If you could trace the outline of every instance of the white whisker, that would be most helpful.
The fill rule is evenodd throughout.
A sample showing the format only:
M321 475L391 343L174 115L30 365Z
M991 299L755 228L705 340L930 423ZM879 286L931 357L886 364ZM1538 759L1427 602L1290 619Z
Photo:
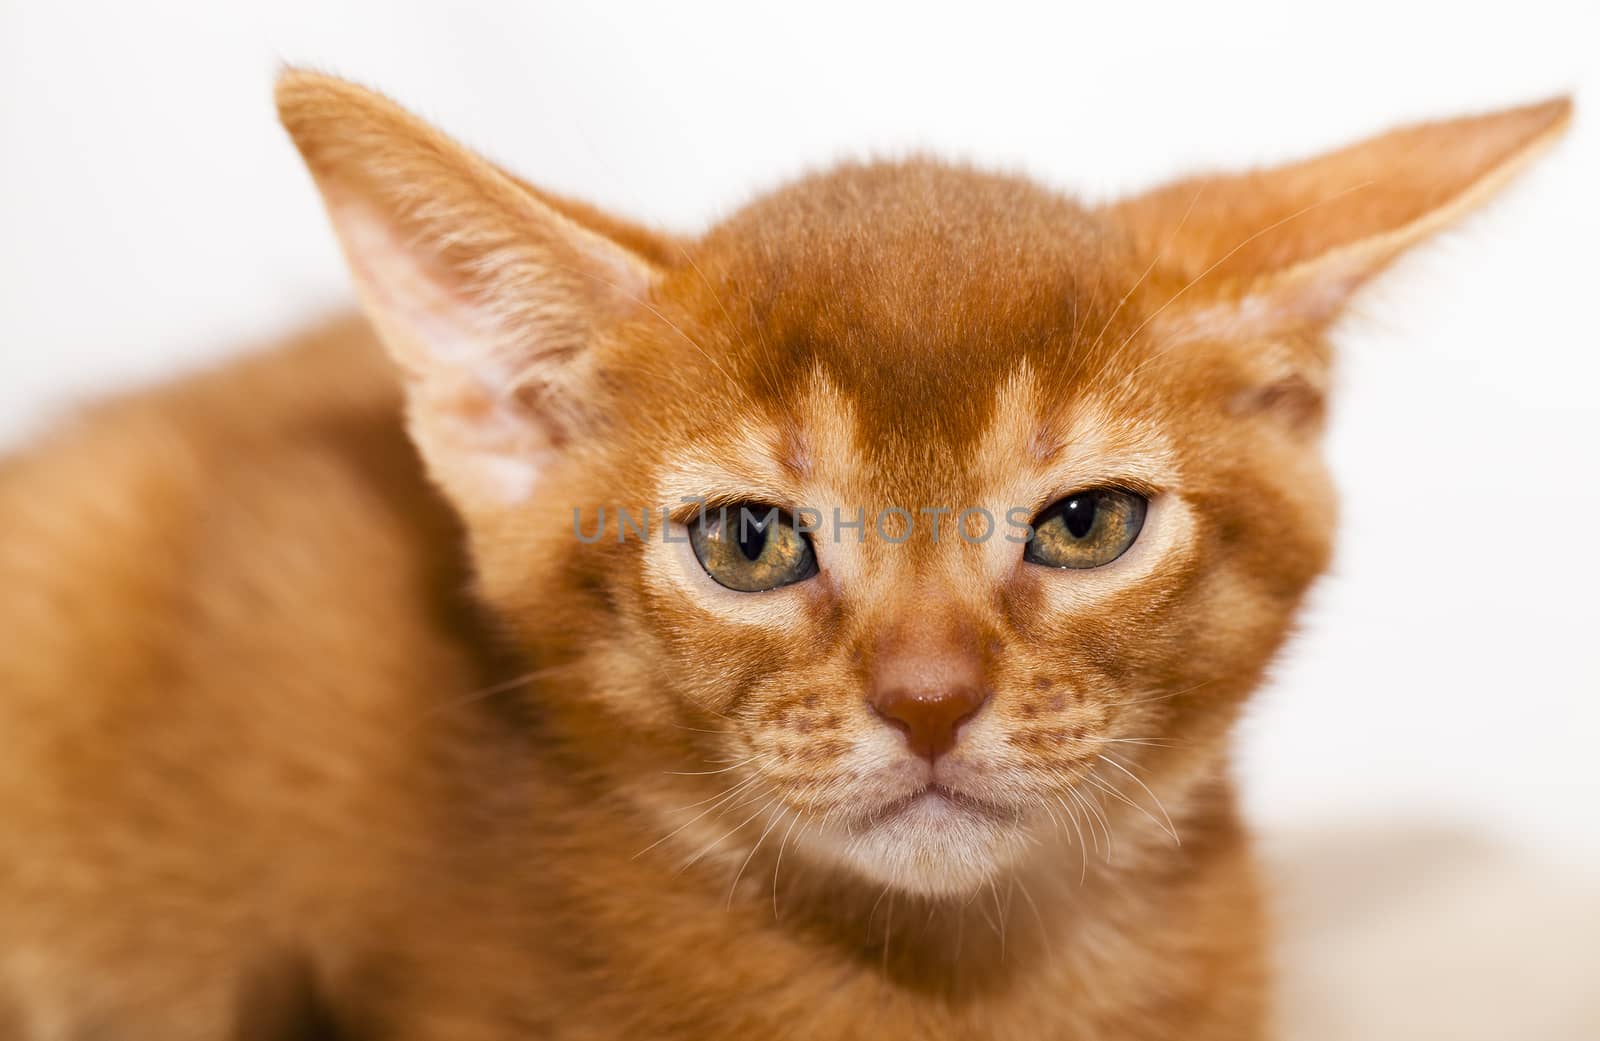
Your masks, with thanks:
M731 909L738 883L745 870L756 855L765 839L781 819L781 808L779 813L773 816L754 844L739 868L734 877L729 889L726 907Z
M1150 811L1127 796L1108 781L1091 773L1086 775L1084 779L1091 784L1139 812L1172 837L1176 843L1178 839L1176 832L1171 829L1170 825L1155 817Z
M712 805L635 854L632 859L636 859L678 834L708 814L716 810L725 801L734 797L743 790L757 783L760 777L752 776L726 790L720 794L682 808L686 810L710 802Z
M728 766L717 769L700 771L663 771L664 774L676 776L704 776L725 773L739 768L755 760L758 756L750 756L739 760Z
M795 813L789 826L781 840L774 864L772 888L772 901L775 921L779 918L778 888L779 872L782 862L784 850L795 827L802 819L801 814Z
M778 801L778 796L771 796L769 800L744 820L717 838L713 840L677 868L674 874L682 874L724 841L738 832ZM764 791L749 799L735 805L739 806L747 805L763 797Z
M1125 774L1143 789L1153 800L1166 822L1166 829L1176 844L1181 846L1181 840L1169 814L1159 798L1146 784L1131 771L1117 763L1108 756L1096 753L1098 758Z

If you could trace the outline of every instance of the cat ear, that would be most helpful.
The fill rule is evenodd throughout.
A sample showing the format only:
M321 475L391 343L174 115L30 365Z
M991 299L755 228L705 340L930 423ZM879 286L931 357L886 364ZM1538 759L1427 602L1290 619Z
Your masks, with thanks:
M1337 315L1352 293L1407 248L1453 222L1491 195L1560 134L1570 119L1571 101L1559 98L1521 108L1398 129L1319 157L1259 172L1188 179L1112 205L1104 212L1131 237L1142 263L1149 265L1168 337L1258 338L1318 330Z
M584 423L585 388L596 331L641 306L656 280L664 250L647 233L529 188L375 93L334 78L290 69L282 75L275 90L279 115L315 179L346 255L366 311L405 378L410 430L435 479L463 506L516 503L530 496L543 466Z

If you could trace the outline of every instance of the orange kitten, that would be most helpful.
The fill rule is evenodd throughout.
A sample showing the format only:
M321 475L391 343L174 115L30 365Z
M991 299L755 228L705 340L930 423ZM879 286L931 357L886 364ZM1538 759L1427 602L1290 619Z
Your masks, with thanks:
M525 185L375 95L332 78L290 71L279 84L280 114L325 197L368 313L230 367L97 409L0 468L0 632L0 1035L19 1038L815 1039L1261 1038L1269 1015L1263 909L1226 766L1230 728L1328 557L1334 505L1318 447L1330 355L1322 334L1353 291L1403 250L1481 201L1561 130L1567 101L1401 130L1326 156L1262 173L1194 179L1094 210L1020 180L927 161L845 166L780 189L696 239L659 235Z

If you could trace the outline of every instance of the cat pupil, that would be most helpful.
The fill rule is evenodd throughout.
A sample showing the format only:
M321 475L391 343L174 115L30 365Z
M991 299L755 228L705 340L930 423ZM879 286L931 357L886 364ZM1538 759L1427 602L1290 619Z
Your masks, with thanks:
M741 552L747 560L753 562L759 559L767 541L766 525L764 520L760 520L744 515L741 520L738 543Z
M1066 503L1063 515L1065 525L1072 536L1080 539L1086 536L1093 527L1096 511L1096 503L1093 497L1074 497Z

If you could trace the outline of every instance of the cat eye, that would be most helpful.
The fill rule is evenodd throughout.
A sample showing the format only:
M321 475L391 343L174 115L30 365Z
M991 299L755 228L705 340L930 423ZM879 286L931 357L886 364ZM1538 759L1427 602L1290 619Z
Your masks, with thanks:
M1103 566L1123 555L1135 542L1143 526L1149 501L1134 492L1111 488L1098 488L1080 492L1054 503L1039 514L1032 522L1033 534L1024 547L1024 560L1049 567L1083 569Z
M716 510L706 510L688 523L689 536L694 553L707 574L723 587L742 592L763 592L798 582L817 574L816 554L808 537L800 532L793 517L779 508L756 504L739 504Z

